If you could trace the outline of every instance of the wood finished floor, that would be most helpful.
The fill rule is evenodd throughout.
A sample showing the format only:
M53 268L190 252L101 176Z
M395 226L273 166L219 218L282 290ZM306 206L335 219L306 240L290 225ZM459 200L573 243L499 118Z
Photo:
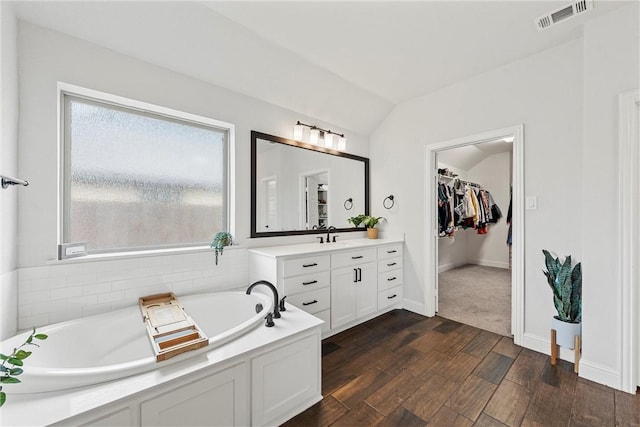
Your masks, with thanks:
M426 318L404 310L395 310L323 341L322 376L323 400L286 423L285 427L306 426L498 426L640 426L640 395L631 395L579 378L573 371L573 364L561 360L555 367L551 366L548 356L515 345L509 338L439 317Z

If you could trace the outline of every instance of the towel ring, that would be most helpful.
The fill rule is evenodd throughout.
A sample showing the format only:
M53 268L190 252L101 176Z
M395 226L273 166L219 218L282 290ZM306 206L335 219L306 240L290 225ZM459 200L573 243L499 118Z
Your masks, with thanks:
M394 196L392 195L388 195L383 201L383 207L386 209L390 209L395 205Z
M352 198L348 198L344 203L343 205L346 210L351 210L353 207L353 200Z

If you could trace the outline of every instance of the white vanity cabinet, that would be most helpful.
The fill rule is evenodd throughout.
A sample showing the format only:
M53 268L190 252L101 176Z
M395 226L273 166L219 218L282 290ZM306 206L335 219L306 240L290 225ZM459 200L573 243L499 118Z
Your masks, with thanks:
M348 241L342 244L304 244L250 249L250 281L267 280L276 285L281 296L286 296L286 301L325 321L322 329L323 337L331 335L393 308L402 306L403 296L403 244L401 240L390 241L361 239Z
M379 310L396 305L402 301L403 297L403 269L402 244L395 244L378 248L377 252L378 266L378 299L377 301Z
M355 320L366 316L377 311L377 285L376 248L368 248L352 251L336 253L331 255L332 268L331 279L331 329L338 328Z
M323 320L322 332L328 331L330 326L330 306L331 258L329 254L319 254L291 257L272 257L252 252L250 256L251 264L251 281L266 280L277 286L280 297L285 297L287 302Z

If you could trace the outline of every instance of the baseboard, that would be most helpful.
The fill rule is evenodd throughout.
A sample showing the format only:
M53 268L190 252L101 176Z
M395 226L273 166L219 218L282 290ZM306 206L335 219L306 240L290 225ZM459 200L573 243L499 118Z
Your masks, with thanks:
M599 364L584 359L580 359L579 376L594 382L606 385L615 389L622 390L621 385L621 379L620 372Z
M441 273L460 267L467 264L466 262L464 263L452 263L440 265L438 267L438 272Z
M424 316L425 315L425 307L424 302L420 302L412 300L407 299L405 298L403 302L403 308L407 310Z
M507 262L502 262L487 260L471 260L470 259L469 264L473 264L482 266L498 268L505 269L509 269L509 263Z
M608 367L581 358L579 365L579 376L588 380L611 387L622 391L620 373ZM523 347L548 355L550 354L550 339L546 339L535 335L525 333L523 337ZM560 346L559 358L574 364L574 351Z
M526 348L530 349L543 354L550 355L551 345L550 338L548 339L537 336L527 333L523 334L523 341L522 346ZM574 361L574 350L568 349L569 348L560 347L559 356L560 359L573 363Z

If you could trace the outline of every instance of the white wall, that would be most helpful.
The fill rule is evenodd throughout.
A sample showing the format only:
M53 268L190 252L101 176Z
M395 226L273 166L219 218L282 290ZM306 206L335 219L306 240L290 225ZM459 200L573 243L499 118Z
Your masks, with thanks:
M17 148L18 110L17 38L17 24L11 3L0 2L0 122L0 174L11 176L18 176ZM28 189L20 187L0 189L0 314L0 340L14 334L16 330L17 318L17 276L16 267L17 263L18 193Z
M639 88L640 69L639 62L640 43L639 24L639 6L636 1L632 6L627 6L586 24L584 30L584 87L583 126L584 142L582 152L583 181L582 186L582 233L584 237L583 262L583 358L581 365L581 375L619 388L620 352L620 277L618 269L620 250L618 215L618 152L618 94Z
M402 168L389 169L375 168L372 177L373 201L390 192L396 193L400 208L391 215L386 228L402 230L404 224L411 224L414 231L406 235L405 297L418 304L423 298L424 279L430 266L424 266L424 225L422 220L424 185L424 145L524 123L524 174L525 196L538 196L538 210L525 210L525 300L524 345L548 353L550 320L554 312L551 295L541 271L543 262L541 249L548 249L583 262L583 350L580 375L598 382L619 387L620 336L618 263L619 247L617 216L617 94L638 87L639 65L638 2L588 22L584 28L584 37L436 92L401 104L391 113L370 138L371 162L401 164Z
M550 320L554 312L551 295L541 271L543 263L541 249L546 248L581 259L582 237L581 193L582 169L580 162L582 139L582 40L578 39L425 96L400 104L370 137L372 173L372 199L374 203L390 193L396 194L397 210L388 214L389 221L382 226L391 231L406 231L405 298L415 305L423 302L426 273L433 267L425 264L424 254L425 234L424 214L425 210L425 145L512 126L523 123L525 135L524 148L525 163L524 168L525 194L538 196L539 210L525 212L525 316L524 333L540 342L548 342Z
M296 119L346 133L349 139L349 153L368 156L367 138L355 133L254 99L114 52L96 45L21 21L19 25L20 119L19 172L32 183L19 199L20 221L18 225L19 327L23 328L109 310L137 303L136 299L140 294L175 290L182 293L224 289L247 285L248 267L247 245L280 243L316 240L311 236L249 241L250 213L250 130L256 130L290 138ZM236 145L235 184L236 198L234 239L246 249L225 250L220 266L214 267L212 252L109 261L77 263L56 262L57 240L57 116L56 86L58 81L64 82L221 120L235 124Z

